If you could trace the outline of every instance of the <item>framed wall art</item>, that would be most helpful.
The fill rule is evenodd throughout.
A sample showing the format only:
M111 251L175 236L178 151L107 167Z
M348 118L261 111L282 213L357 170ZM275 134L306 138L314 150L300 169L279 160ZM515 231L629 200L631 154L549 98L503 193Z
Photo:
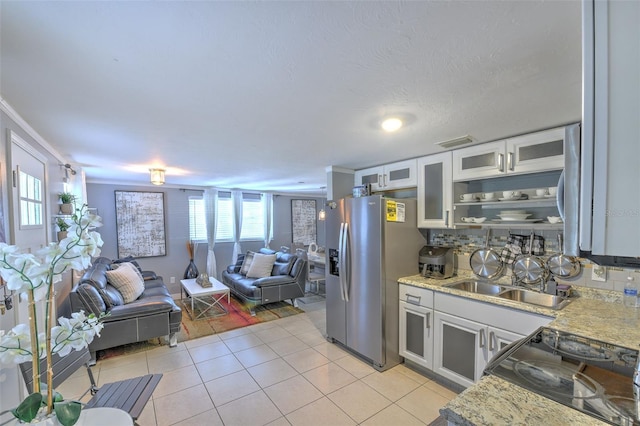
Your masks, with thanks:
M153 257L166 255L165 219L164 214L164 192L115 191L116 222L117 234L117 250L119 258L130 256L137 257Z
M292 232L293 242L294 245L302 245L306 246L316 242L317 235L316 218L316 200L291 199Z

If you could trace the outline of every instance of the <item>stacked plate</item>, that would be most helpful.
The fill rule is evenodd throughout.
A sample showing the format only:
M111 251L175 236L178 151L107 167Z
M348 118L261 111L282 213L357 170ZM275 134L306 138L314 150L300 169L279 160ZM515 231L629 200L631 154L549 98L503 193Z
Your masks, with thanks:
M527 218L532 215L528 213L524 210L502 210L497 216L504 221L523 221L527 219Z

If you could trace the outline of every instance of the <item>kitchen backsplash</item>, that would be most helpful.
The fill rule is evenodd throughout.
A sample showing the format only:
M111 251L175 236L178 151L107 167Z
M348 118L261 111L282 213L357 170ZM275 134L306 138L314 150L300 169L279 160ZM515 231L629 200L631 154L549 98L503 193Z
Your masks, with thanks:
M462 229L458 230L429 230L427 239L430 245L455 247L456 253L464 253L471 254L474 250L485 246L486 234L486 230ZM544 237L544 252L550 255L558 251L557 231L536 231L535 235ZM500 248L504 247L510 234L509 230L492 230L489 242L489 246L495 248ZM514 229L510 233L528 236L530 232L523 230L518 230Z
M431 229L427 231L421 230L430 245L454 247L456 256L456 268L470 270L469 258L473 251L485 246L486 230L478 229L455 229L451 230ZM581 258L582 270L578 276L570 279L558 279L557 282L598 289L618 291L622 292L629 276L633 278L634 282L640 287L640 270L607 267L605 271L605 281L592 280L593 267L599 267L586 259ZM510 233L522 235L530 235L530 231L523 229L514 229L510 230L492 229L490 239L489 246L497 249L505 246ZM544 251L548 255L558 252L557 231L548 230L542 231L536 230L535 234L544 238ZM510 275L511 269L507 269L506 274Z

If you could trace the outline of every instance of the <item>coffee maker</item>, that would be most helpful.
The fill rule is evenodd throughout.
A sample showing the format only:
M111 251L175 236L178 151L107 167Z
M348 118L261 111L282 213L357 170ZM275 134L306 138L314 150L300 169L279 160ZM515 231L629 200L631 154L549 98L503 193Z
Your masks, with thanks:
M424 246L419 253L419 269L423 277L437 279L446 279L452 277L454 268L453 247Z

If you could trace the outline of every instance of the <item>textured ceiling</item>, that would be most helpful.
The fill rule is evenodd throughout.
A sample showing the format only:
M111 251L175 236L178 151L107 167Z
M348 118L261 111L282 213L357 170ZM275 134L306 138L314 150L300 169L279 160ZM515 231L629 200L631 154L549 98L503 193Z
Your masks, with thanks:
M331 165L355 169L441 151L434 143L469 134L481 142L580 120L581 82L580 1L458 1L386 2L382 1L150 2L108 2L7 1L0 1L0 91L2 98L63 155L86 171L88 182L147 183L149 166L167 166L167 184L300 192L315 191L325 183L325 168ZM386 134L377 128L381 117L401 113L410 124L395 134Z

